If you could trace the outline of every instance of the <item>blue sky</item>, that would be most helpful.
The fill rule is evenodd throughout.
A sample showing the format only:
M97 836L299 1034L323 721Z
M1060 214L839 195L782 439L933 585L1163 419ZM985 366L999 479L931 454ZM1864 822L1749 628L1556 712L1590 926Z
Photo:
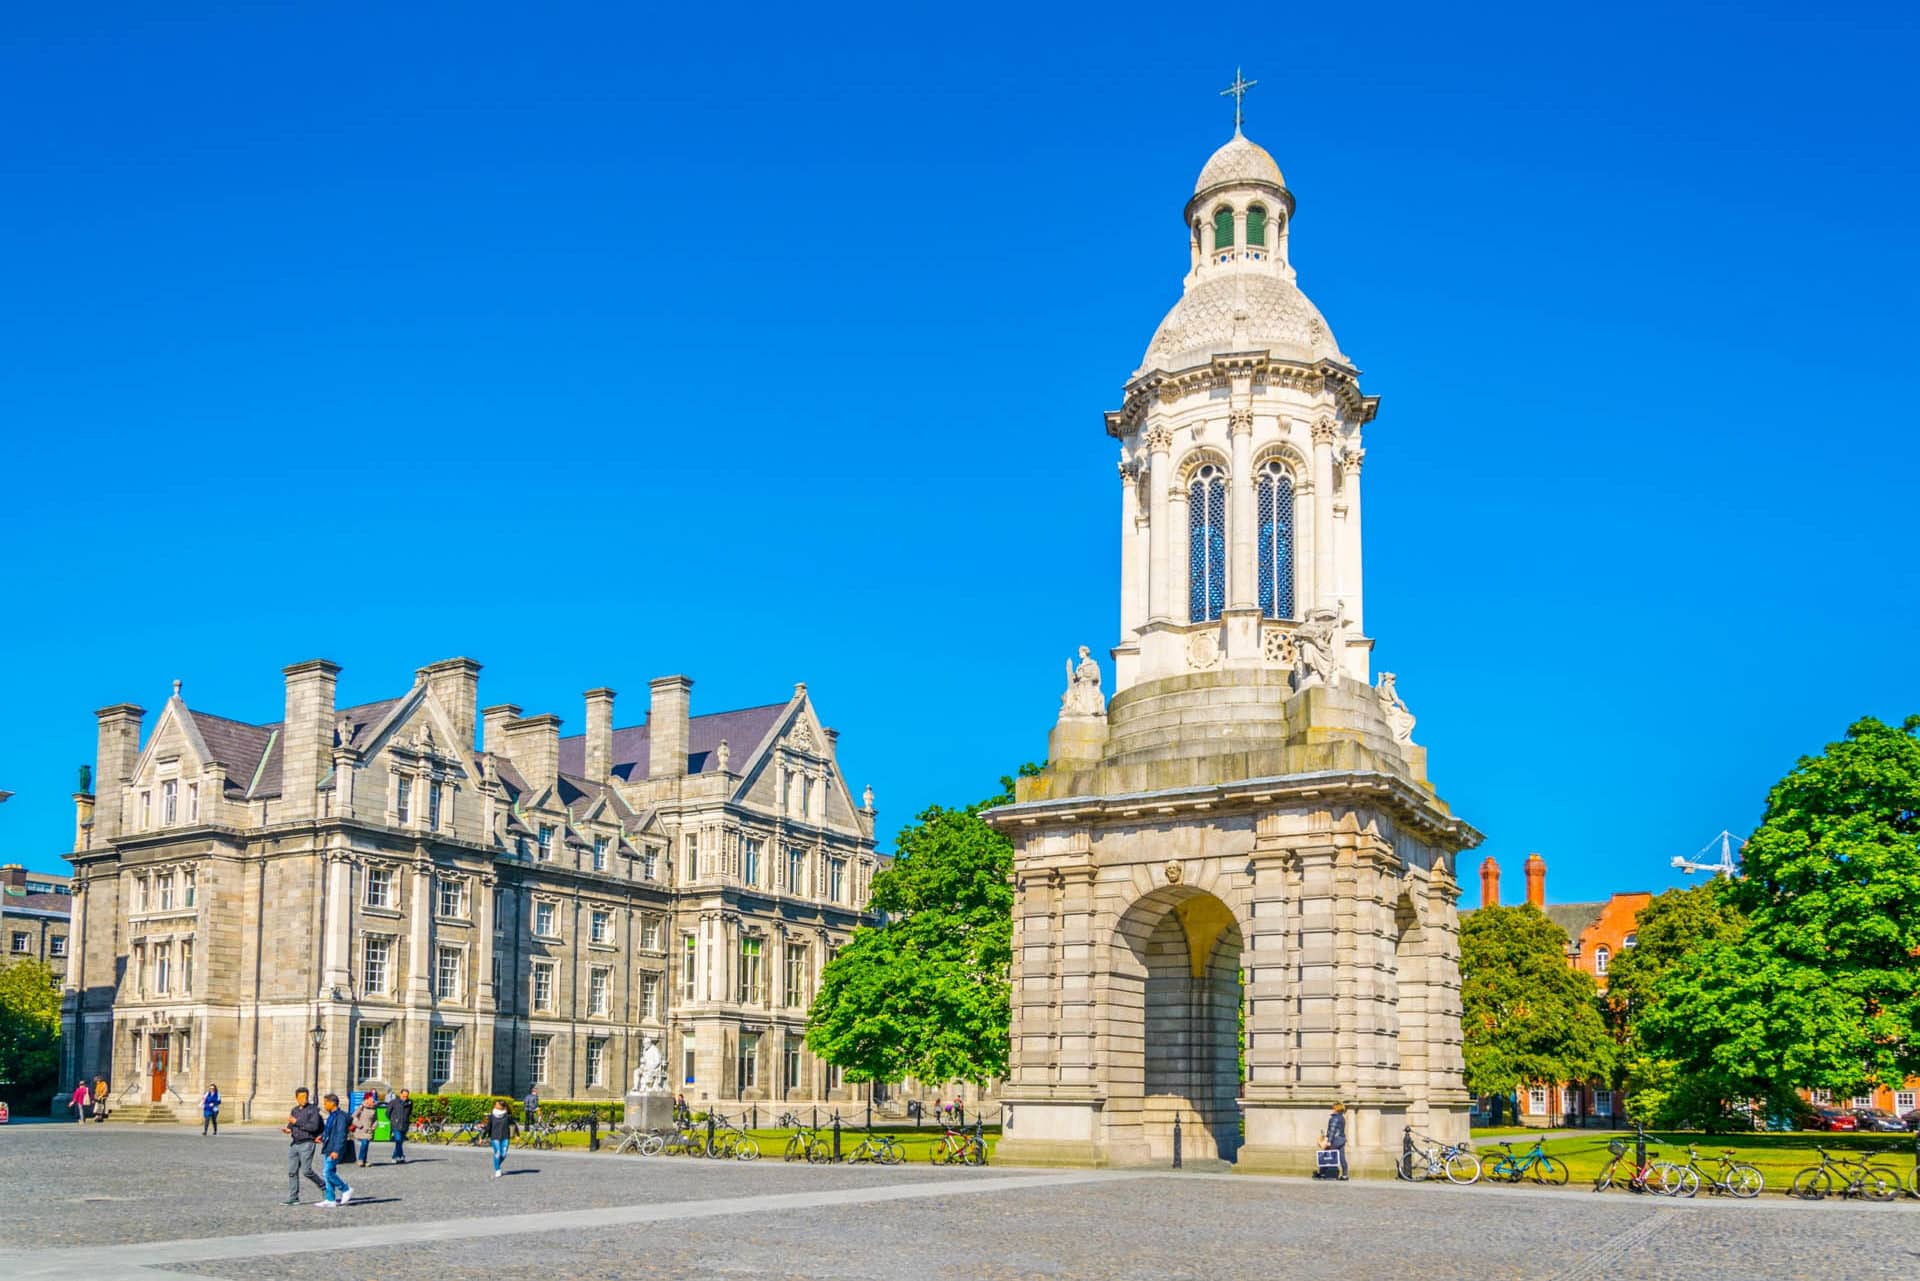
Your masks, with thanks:
M482 697L582 721L580 690L610 683L637 722L651 675L692 674L696 713L781 699L803 679L834 726L852 786L875 786L886 840L922 806L973 799L1043 748L1068 654L1117 640L1115 450L1101 426L1186 269L1181 204L1232 117L1218 90L1245 65L1248 133L1275 153L1299 202L1293 262L1383 409L1367 440L1368 623L1414 712L1442 795L1485 832L1515 894L1523 855L1542 851L1556 901L1673 883L1667 859L1758 821L1768 784L1859 716L1920 711L1911 499L1917 378L1913 9L1730 5L1455 10L1371 5L1304 17L1160 7L734 8L461 5L16 8L0 36L0 263L0 564L4 564L0 856L50 868L70 841L73 768L93 755L93 708L127 699L157 710L177 676L193 706L250 720L279 718L282 665L316 655L343 663L343 701L398 693L421 663L460 653L483 661Z

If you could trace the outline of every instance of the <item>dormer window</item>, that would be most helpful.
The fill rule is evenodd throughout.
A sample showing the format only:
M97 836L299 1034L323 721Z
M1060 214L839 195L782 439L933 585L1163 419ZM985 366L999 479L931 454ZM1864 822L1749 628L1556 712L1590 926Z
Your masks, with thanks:
M538 860L543 862L551 860L552 840L554 830L552 826L542 824L538 830Z
M604 871L607 867L608 839L602 836L596 836L593 841L592 868L596 871Z
M396 776L396 794L395 811L398 824L405 825L410 822L412 791L412 780L405 776Z
M1230 255L1234 247L1235 233L1234 225L1235 217L1232 207L1223 206L1216 211L1213 220L1214 249L1217 260Z

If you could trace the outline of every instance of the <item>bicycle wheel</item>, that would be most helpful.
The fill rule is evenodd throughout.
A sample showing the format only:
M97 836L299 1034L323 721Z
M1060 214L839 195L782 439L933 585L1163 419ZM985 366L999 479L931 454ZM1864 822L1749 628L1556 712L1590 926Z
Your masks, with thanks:
M1657 1169L1658 1173L1659 1191L1666 1196L1691 1199L1696 1195L1700 1184L1699 1172L1690 1166L1663 1162Z
M970 1141L966 1147L965 1154L966 1163L976 1167L984 1167L987 1163L987 1156L986 1147L983 1140L977 1138Z
M882 1162L887 1165L901 1165L905 1159L905 1151L903 1146L897 1141L890 1138L886 1140L885 1149L882 1155Z
M1593 1182L1593 1191L1602 1193L1612 1187L1615 1170L1618 1164L1618 1157L1607 1163L1596 1176Z
M930 1162L934 1165L946 1165L953 1154L944 1140L936 1140L930 1148Z
M1882 1203L1894 1200L1902 1191L1901 1176L1895 1171L1882 1167L1866 1167L1859 1185L1859 1194L1870 1201Z
M831 1162L831 1152L829 1144L823 1139L816 1137L810 1141L807 1151L807 1159L810 1164L825 1164Z
M1800 1199L1814 1201L1823 1199L1831 1193L1833 1182L1832 1174L1824 1167L1811 1167L1796 1173L1789 1190L1789 1195Z
M1765 1182L1763 1174L1754 1166L1742 1163L1730 1166L1725 1177L1725 1186L1727 1191L1736 1198L1749 1199L1756 1197L1764 1190Z
M1446 1159L1444 1167L1446 1176L1450 1182L1460 1186L1469 1186L1478 1182L1482 1173L1479 1161L1471 1152L1459 1151L1449 1155Z
M745 1162L750 1162L758 1159L760 1152L757 1142L749 1136L742 1136L736 1144L733 1153L734 1159Z
M1533 1176L1536 1182L1556 1186L1564 1186L1568 1181L1570 1172L1564 1161L1557 1161L1550 1157L1541 1156L1535 1168Z
M807 1152L807 1143L802 1135L796 1134L789 1137L783 1149L783 1161L790 1162L805 1159Z

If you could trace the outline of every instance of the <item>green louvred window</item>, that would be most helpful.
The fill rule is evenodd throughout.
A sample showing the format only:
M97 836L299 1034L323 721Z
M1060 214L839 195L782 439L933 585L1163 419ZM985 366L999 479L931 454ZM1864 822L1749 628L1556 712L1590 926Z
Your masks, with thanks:
M1247 215L1247 245L1263 247L1266 245L1266 225L1267 217L1265 209L1257 205L1250 208Z
M1224 207L1216 212L1214 219L1214 245L1216 252L1232 249L1234 242L1234 211L1230 208Z

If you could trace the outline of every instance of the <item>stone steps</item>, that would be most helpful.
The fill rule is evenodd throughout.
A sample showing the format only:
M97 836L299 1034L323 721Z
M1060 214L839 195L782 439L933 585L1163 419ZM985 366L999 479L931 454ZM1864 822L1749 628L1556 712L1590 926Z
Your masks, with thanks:
M108 1121L132 1124L181 1124L184 1117L172 1105L161 1103L143 1103L111 1107Z

